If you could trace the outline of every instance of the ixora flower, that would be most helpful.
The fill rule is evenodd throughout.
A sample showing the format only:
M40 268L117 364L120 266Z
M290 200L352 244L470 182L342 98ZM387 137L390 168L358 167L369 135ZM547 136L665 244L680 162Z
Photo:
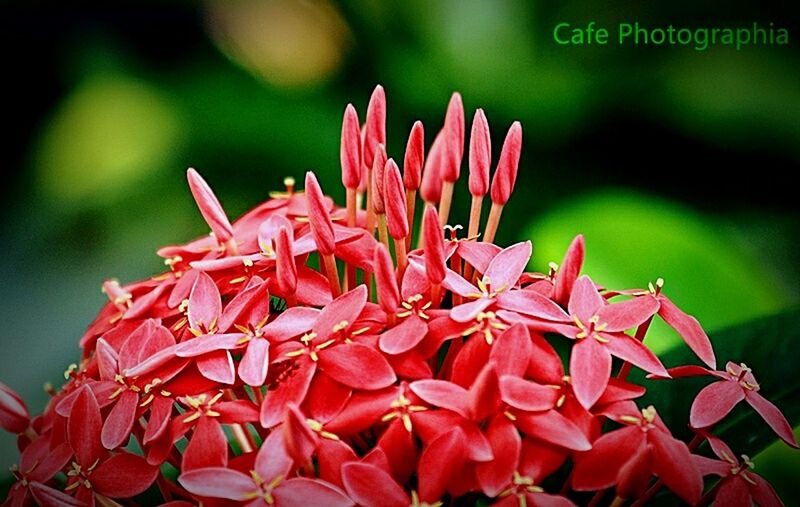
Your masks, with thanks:
M379 506L504 505L644 504L658 493L689 504L779 505L781 501L745 455L739 458L712 431L741 401L751 406L782 441L797 447L790 424L764 394L747 366L731 362L720 372L712 345L699 323L665 296L661 279L647 289L608 290L581 273L587 246L581 235L571 243L560 265L550 263L549 273L527 272L534 245L526 240L503 248L493 242L517 178L522 144L522 124L511 123L495 164L487 114L478 108L467 132L462 97L454 93L426 152L425 127L414 122L403 153L386 153L386 94L379 85L369 101L363 125L353 104L344 109L340 157L345 200L342 208L326 195L314 173L306 173L302 192L289 177L285 189L232 222L210 187L195 169L188 169L188 183L210 235L159 250L169 270L150 279L125 285L109 280L102 285L109 300L81 339L82 359L65 372L66 381L40 415L32 416L22 399L9 387L0 383L0 427L17 436L20 457L5 506L191 506ZM676 438L649 402L645 386L625 380L633 367L664 383L685 376L706 376L715 380L700 391L686 417L694 437L688 444ZM665 367L644 341L655 315L673 327L702 363ZM466 151L471 211L465 238L450 210ZM492 203L482 226L481 211L487 196Z

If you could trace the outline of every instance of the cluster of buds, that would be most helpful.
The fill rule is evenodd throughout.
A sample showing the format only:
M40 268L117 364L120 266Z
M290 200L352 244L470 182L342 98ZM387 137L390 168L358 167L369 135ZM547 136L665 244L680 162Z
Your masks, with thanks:
M126 285L106 281L108 302L80 340L82 355L41 415L32 418L21 398L0 383L0 426L18 436L19 464L11 468L16 480L4 505L81 506L153 505L410 506L477 503L505 505L644 504L663 488L687 504L779 505L781 501L745 455L740 460L712 430L741 401L748 403L784 442L798 446L781 411L759 393L759 385L747 366L730 363L720 371L709 339L696 320L677 308L664 293L661 279L644 290L606 290L582 273L584 239L576 237L561 263L546 273L526 272L533 250L529 240L502 248L493 242L516 179L522 143L522 125L513 122L494 164L489 124L483 110L475 111L467 148L463 101L456 93L426 155L424 126L418 121L411 129L400 166L386 151L386 96L379 86L370 100L363 126L353 105L345 109L341 140L341 166L347 204L342 209L324 194L313 172L306 173L303 192L287 177L285 189L232 223L210 188L195 170L188 170L189 187L212 234L159 251L169 270L153 278ZM626 380L634 366L661 380L701 374L717 380L700 391L688 416L695 438L687 444L673 436L654 407L637 405L646 388ZM643 341L654 318L665 320L697 356L699 364L667 369ZM472 203L465 238L451 224L451 202L466 150ZM569 353L564 360L555 350L556 341ZM492 202L488 213L481 213L487 194Z

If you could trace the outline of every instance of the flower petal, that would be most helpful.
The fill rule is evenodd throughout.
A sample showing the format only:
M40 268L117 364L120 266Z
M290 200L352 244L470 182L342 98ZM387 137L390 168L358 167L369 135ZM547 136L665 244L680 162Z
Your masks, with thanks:
M419 481L419 489L420 499L424 502L432 503L440 499L446 491L447 485L460 469L466 456L465 442L466 436L461 428L457 427L451 430L443 432L426 446L420 457L417 470Z
M647 296L643 297L638 297L604 306L598 312L599 322L606 324L605 332L613 332L624 331L639 326L653 316L659 309L659 303L652 297Z
M587 409L591 408L605 390L610 376L612 363L611 356L605 345L598 343L593 337L588 337L579 341L573 346L570 358L570 372L574 393L580 404ZM573 295L580 293L580 278Z
M513 473L516 470L521 448L521 440L517 430L508 418L501 414L497 414L489 423L486 432L495 459L488 462L476 463L475 468L476 476L483 492L490 497L495 497L504 489Z
M494 303L494 298L481 297L481 298L468 302L464 303L453 308L450 312L450 318L455 321L464 323L474 321L480 313Z
M289 404L286 408L282 430L285 448L289 456L298 464L305 464L310 462L311 457L315 450L319 442L319 436L311 429L306 421L306 416L293 404Z
M467 417L467 405L468 391L462 387L449 381L441 380L419 380L409 384L409 388L424 401L432 405L454 411L463 417Z
M535 412L553 409L561 392L560 390L510 375L505 375L500 378L500 390L503 402L517 409L530 412Z
M26 406L18 394L4 384L0 383L0 428L11 433L20 433L25 431L29 424L29 414Z
M545 412L518 414L517 424L526 436L535 438L570 450L583 451L589 450L592 446L580 428L569 419L554 410L549 410Z
M187 179L193 196L203 217L216 237L219 242L224 243L231 239L233 235L233 229L221 205L211 189L202 177L192 168L187 169Z
M100 408L94 395L89 387L85 386L80 389L72 406L67 423L67 432L68 440L80 465L87 467L90 466L105 455L100 436L102 424Z
M297 477L283 482L273 492L276 502L282 507L302 507L315 506L338 507L351 507L356 504L342 491L336 487L320 480L301 477Z
M333 333L333 329L342 322L346 322L351 325L355 321L366 305L367 299L367 291L366 286L362 284L350 291L340 296L326 305L319 314L312 330L317 334L316 341L322 342L328 339Z
M302 360L296 369L291 367L288 379L284 380L275 388L268 390L261 406L260 423L265 428L271 428L282 420L284 407L291 402L299 405L305 397L316 370L316 362Z
M214 334L192 338L177 345L175 349L175 355L179 357L184 357L188 358L201 356L213 352L231 350L240 346L240 341L246 336L241 333L233 333L229 334Z
M660 306L659 315L666 322L680 335L692 351L707 365L712 369L716 369L716 360L713 348L708 337L696 319L680 310L673 302L663 295L659 295Z
M215 351L199 357L196 361L199 370L203 376L213 381L225 384L233 384L235 381L235 372L233 360L229 351L225 350Z
M202 468L222 466L226 466L228 461L228 443L220 423L213 418L204 416L199 419L192 436L183 454L181 466L181 471L187 471Z
M507 290L516 286L520 277L528 263L532 253L532 245L530 241L524 241L507 247L496 255L489 264L484 275L484 281L491 285L492 290L497 291Z
M319 364L321 369L335 380L343 384L356 389L374 390L389 386L396 380L396 376L388 362L380 353L368 346L356 342L335 346L325 350L319 355Z
M256 472L266 481L270 481L278 477L286 477L293 464L292 459L289 455L285 446L283 432L281 431L272 431L263 442L257 454L254 466Z
M267 375L269 363L269 342L262 338L255 338L250 341L238 367L238 372L239 376L245 384L255 387L258 387L263 385Z
M123 392L107 417L102 429L101 436L101 440L104 447L109 450L114 449L128 442L136 416L137 407L139 402L139 395L131 390L128 389Z
M587 275L583 275L576 281L568 304L569 312L571 316L576 317L582 321L584 326L606 303L597 290L596 286L592 280Z
M406 507L412 502L405 492L389 474L378 466L366 463L347 463L342 468L342 480L349 496L359 505L366 507Z
M218 498L240 501L250 493L260 489L250 477L240 472L226 468L218 467L212 467L182 472L178 479L181 486L194 495L205 497Z
M625 334L620 334L610 335L603 333L600 334L610 341L606 345L611 354L633 364L649 373L654 374L660 377L668 377L669 375L663 365L655 354L640 341Z
M494 363L497 376L508 375L523 376L528 368L530 361L532 350L530 334L527 328L521 324L515 324L501 334L492 348L490 354L490 360Z
M702 494L703 488L702 475L692 459L691 454L686 444L663 431L655 430L648 432L648 441L652 445L654 455L652 463L653 469L668 488L685 501L692 505L696 504Z
M36 482L32 482L29 487L31 493L37 504L43 507L85 507L87 504L67 494L40 483Z
M281 342L300 335L308 331L313 327L314 323L320 315L320 311L314 308L304 307L293 307L285 310L263 328L264 336L274 342Z
M91 474L91 485L100 494L113 498L128 498L140 494L152 485L159 473L159 468L148 464L144 458L126 452L122 452L111 457L99 465Z
M514 290L499 294L497 298L498 304L502 308L541 319L558 322L566 322L570 321L570 317L558 305L548 298L532 290Z
M579 234L572 241L558 270L553 291L554 300L560 305L567 306L574 284L578 277L584 261L585 250L584 237Z
M716 423L726 416L734 407L737 404L745 398L744 392L737 382L729 381L719 381L708 385L701 390L695 398L692 404L690 412L690 425L695 428L706 428Z
M641 448L646 445L645 436L639 427L629 426L604 434L595 441L590 451L576 459L572 480L572 487L578 491L590 491L608 488L616 484L618 473L627 461Z
M187 315L191 328L200 331L204 329L209 331L214 327L222 312L220 293L213 279L206 273L200 272L192 288L189 298L188 310Z
M798 448L798 444L793 434L792 428L780 410L771 402L755 391L749 390L744 392L746 401L751 405L783 441L792 447Z
M382 333L380 337L379 344L381 351L387 354L401 354L412 349L424 339L427 332L427 324L420 318L416 315L411 315L398 325Z

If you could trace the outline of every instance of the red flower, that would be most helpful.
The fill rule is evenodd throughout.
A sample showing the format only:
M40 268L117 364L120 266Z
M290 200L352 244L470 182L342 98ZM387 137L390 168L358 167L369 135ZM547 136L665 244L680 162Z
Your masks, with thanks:
M695 428L709 428L724 418L740 402L744 400L755 410L782 440L792 447L798 448L798 444L793 434L792 427L778 408L759 393L760 387L750 369L744 364L728 362L725 371L716 371L696 366L686 366L669 369L669 373L675 378L702 375L709 375L719 379L701 390L695 398L690 411L690 425Z

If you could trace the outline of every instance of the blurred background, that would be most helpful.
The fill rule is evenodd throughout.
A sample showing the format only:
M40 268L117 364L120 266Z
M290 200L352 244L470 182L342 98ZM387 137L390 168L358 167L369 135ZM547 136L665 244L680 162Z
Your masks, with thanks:
M82 2L71 9L39 2L4 2L0 19L0 49L3 55L3 170L0 228L0 376L38 412L46 401L42 386L47 381L58 385L63 371L80 356L76 341L104 302L100 283L111 276L127 282L149 276L164 267L154 250L207 232L185 184L184 169L193 165L209 180L232 218L266 198L289 175L298 177L313 168L327 191L341 201L338 149L343 107L351 101L363 116L373 85L383 83L388 97L388 151L400 160L413 120L425 122L428 144L440 127L450 93L462 92L469 122L476 107L484 107L491 125L496 157L510 122L522 120L525 143L517 189L507 208L498 238L500 243L532 238L537 269L559 260L573 235L586 234L588 260L585 271L610 288L640 287L661 276L672 299L699 318L709 332L793 307L800 297L798 204L794 176L800 166L800 56L796 7L787 2L773 5L735 0L721 7L714 2L668 3L645 2L441 1L431 2L218 0L201 3ZM552 40L552 28L560 21L614 25L621 21L694 27L775 22L790 29L789 46L713 47L701 53L688 47L559 47ZM781 465L797 457L778 449L764 471L786 495L796 468ZM674 336L664 328L655 328L647 342L660 351L674 345ZM462 180L451 220L467 220L469 199ZM0 438L0 460L5 467L16 461L12 439Z

